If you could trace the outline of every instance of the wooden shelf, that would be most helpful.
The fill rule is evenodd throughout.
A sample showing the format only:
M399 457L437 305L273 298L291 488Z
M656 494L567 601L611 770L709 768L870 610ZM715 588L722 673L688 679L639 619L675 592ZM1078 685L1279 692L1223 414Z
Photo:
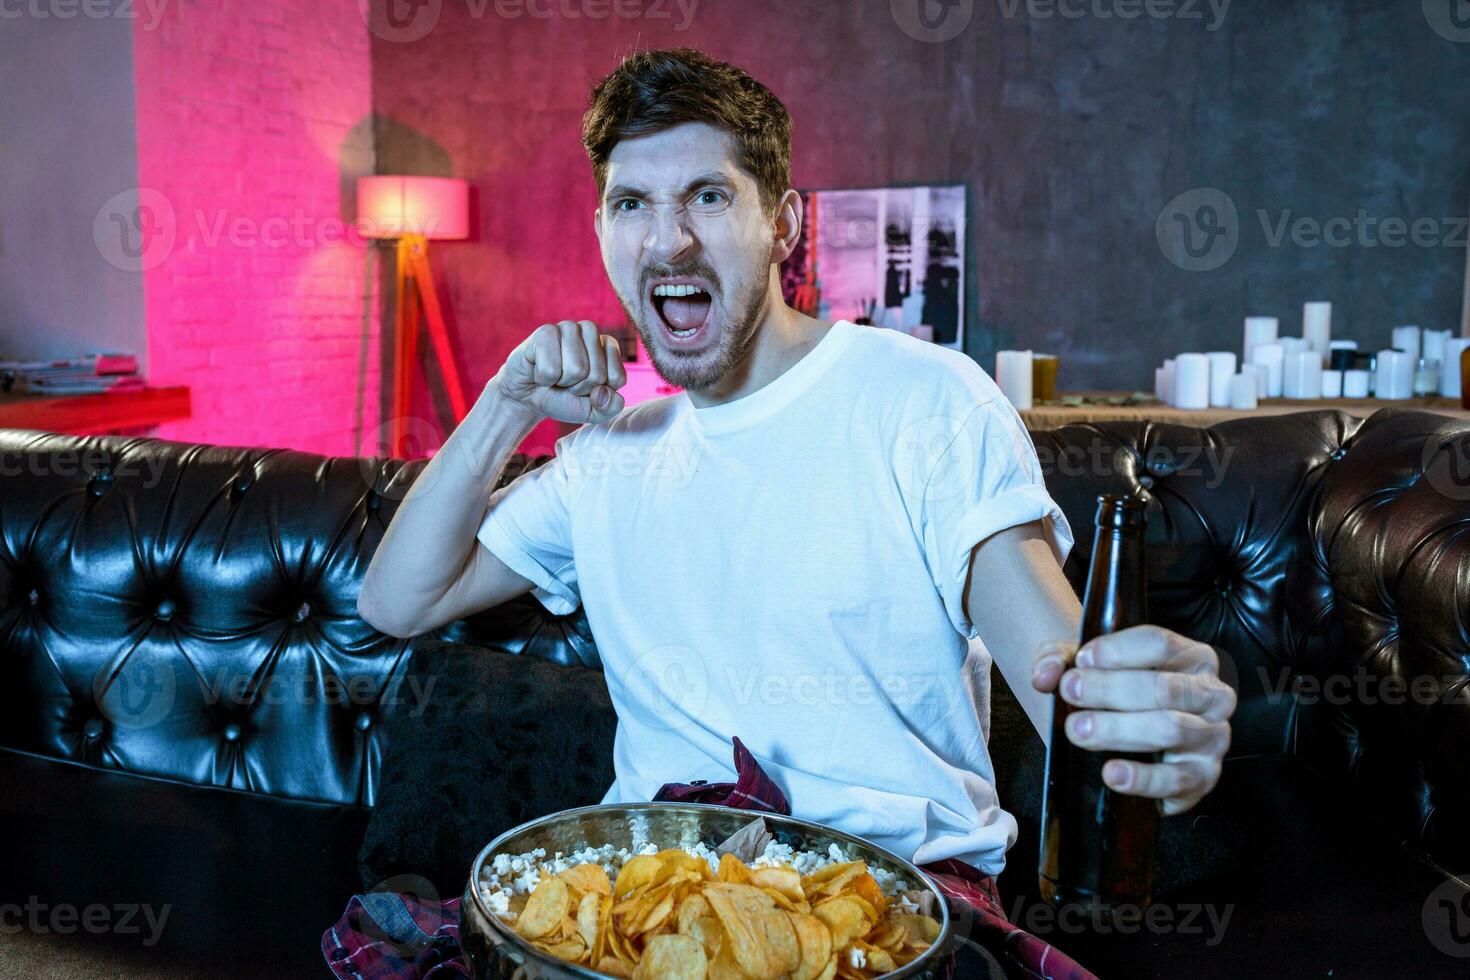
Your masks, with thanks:
M1341 410L1358 417L1366 417L1379 409L1394 408L1424 410L1460 418L1470 418L1470 413L1461 408L1459 399L1432 397L1399 400L1345 399L1294 400L1281 398L1261 400L1259 407L1253 410L1236 410L1225 408L1198 410L1177 409L1159 402L1125 406L1093 405L1071 406L1040 404L1019 413L1026 427L1033 430L1047 430L1070 423L1116 421L1151 421L1197 426L1208 426L1235 419L1324 410ZM1089 391L1089 395L1127 394Z
M58 396L27 394L0 393L0 428L32 429L74 435L96 435L136 429L191 417L190 389L186 386L144 388L137 391Z

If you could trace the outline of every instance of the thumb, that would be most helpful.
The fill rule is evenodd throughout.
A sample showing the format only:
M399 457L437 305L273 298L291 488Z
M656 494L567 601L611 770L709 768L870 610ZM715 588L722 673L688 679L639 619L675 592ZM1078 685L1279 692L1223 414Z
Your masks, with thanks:
M612 418L618 414L624 406L624 400L618 392L606 385L600 385L591 392L589 396L592 409L590 413L592 420L600 421Z

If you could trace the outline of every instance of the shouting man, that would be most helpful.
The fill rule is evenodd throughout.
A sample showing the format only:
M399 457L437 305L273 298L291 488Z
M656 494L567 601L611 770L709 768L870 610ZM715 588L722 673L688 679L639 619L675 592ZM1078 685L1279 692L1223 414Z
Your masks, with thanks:
M617 342L586 320L543 323L514 351L400 505L366 576L358 607L369 624L400 638L420 634L528 591L558 615L585 607L617 715L613 782L603 802L648 801L673 780L769 780L798 815L864 837L933 871L952 903L968 903L978 937L1013 974L1046 957L1050 976L1076 967L1005 922L992 885L1018 827L999 802L986 738L992 656L1045 739L1051 692L1084 709L1071 715L1066 737L1086 749L1162 752L1156 765L1114 759L1104 770L1112 789L1157 799L1165 814L1187 810L1217 783L1235 701L1210 647L1153 626L1123 631L1074 651L1081 608L1061 569L1073 534L1045 487L1034 449L1016 413L986 373L965 355L889 330L812 319L784 303L777 270L801 236L803 201L790 185L790 115L774 94L736 67L681 49L634 54L594 89L582 132L600 199L592 220L608 277L660 375L683 392L626 409L618 390L627 380ZM558 441L555 459L492 493L505 462L534 426L547 417L583 425ZM730 766L736 736L752 757L749 772Z

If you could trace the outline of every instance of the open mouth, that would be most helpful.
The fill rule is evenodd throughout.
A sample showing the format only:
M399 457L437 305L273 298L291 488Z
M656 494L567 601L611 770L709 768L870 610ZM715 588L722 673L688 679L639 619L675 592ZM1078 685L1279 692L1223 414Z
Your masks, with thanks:
M651 293L651 302L669 338L678 346L690 345L697 342L705 332L709 322L712 309L712 296L705 286L695 283L655 283Z

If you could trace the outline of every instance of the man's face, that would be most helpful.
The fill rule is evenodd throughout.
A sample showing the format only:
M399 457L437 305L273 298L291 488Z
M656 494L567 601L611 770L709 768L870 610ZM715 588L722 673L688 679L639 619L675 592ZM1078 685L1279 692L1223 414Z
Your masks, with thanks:
M595 220L606 272L631 322L635 325L658 373L668 382L693 391L710 387L745 356L765 309L773 254L773 218L763 211L755 178L738 165L734 140L723 131L703 123L686 123L662 132L619 142L610 154L605 192Z

